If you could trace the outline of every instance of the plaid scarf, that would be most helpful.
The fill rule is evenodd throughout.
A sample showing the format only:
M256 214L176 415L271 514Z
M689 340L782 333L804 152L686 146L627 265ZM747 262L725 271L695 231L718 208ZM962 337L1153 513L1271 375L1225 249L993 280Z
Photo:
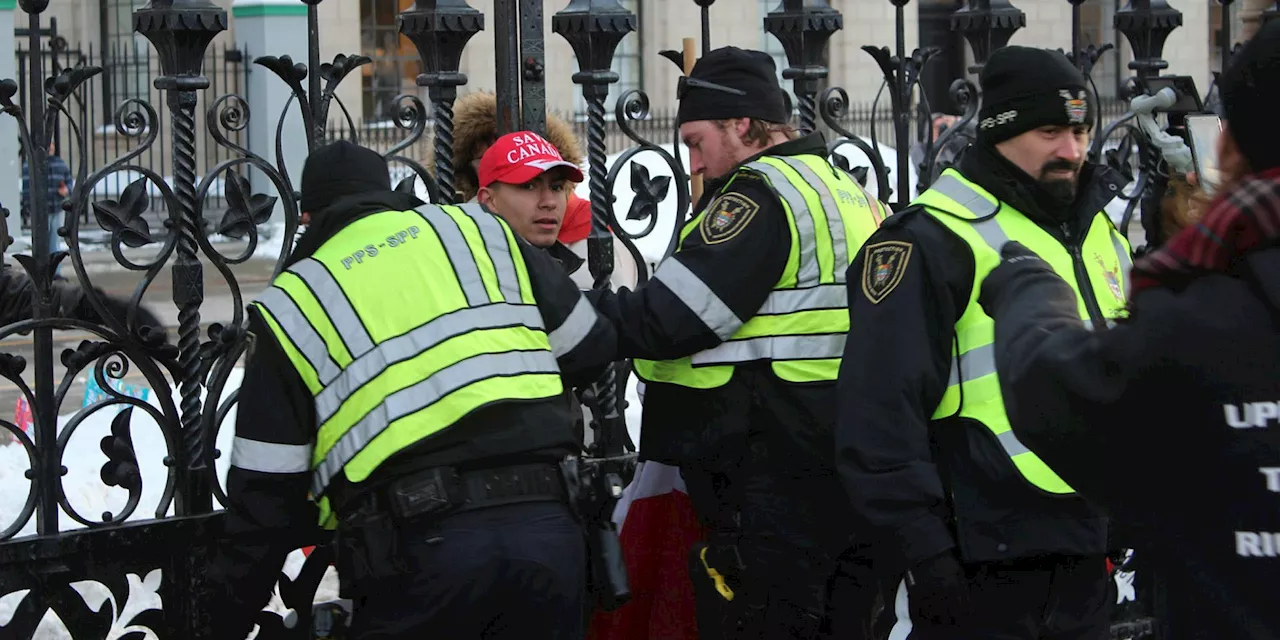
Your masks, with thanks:
M1148 287L1180 285L1209 272L1227 272L1238 257L1259 247L1268 246L1280 241L1280 168L1247 177L1230 191L1219 194L1210 205L1208 212L1199 223L1185 228L1177 234L1163 247L1135 263L1131 273L1132 295Z

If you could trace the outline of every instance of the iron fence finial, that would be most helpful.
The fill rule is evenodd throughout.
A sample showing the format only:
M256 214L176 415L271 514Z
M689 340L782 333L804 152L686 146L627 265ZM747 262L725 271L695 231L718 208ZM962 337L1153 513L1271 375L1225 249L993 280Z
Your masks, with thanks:
M1164 45L1169 35L1183 24L1183 14L1168 4L1165 0L1129 0L1124 7L1115 13L1114 22L1116 29L1123 33L1130 44L1135 58L1128 64L1129 68L1135 71L1140 80L1157 75L1169 66L1167 61L1162 58Z
M1026 26L1026 14L1006 0L971 0L966 6L954 12L951 19L951 29L962 33L973 51L975 63L969 67L970 73L979 73L993 51L1007 45L1013 34L1018 30Z
M828 77L829 71L824 62L828 42L832 35L843 28L843 15L824 0L783 0L778 7L763 18L764 30L772 35L781 43L786 54L789 67L783 71L783 78L792 80L800 111L801 130L807 134L815 129L817 120L816 97L824 80Z

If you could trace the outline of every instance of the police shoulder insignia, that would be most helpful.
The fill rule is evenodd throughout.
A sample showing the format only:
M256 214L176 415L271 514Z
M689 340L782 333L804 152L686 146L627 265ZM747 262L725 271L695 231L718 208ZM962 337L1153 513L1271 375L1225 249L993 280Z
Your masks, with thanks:
M747 226L761 206L750 198L740 193L727 193L720 196L708 206L699 227L703 241L707 244L715 244L727 241L739 234Z
M862 290L867 299L874 304L881 302L900 283L912 252L912 245L906 242L896 241L887 241L868 246L863 267L862 282Z

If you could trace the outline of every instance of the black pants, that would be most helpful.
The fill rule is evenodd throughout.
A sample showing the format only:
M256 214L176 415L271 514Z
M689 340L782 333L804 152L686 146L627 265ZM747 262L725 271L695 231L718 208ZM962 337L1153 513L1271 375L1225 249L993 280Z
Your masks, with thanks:
M586 579L586 547L583 529L563 503L537 502L480 509L448 516L431 523L411 523L400 528L401 572L358 590L362 592L354 601L351 636L359 640L442 638L545 640L581 640L585 635Z
M913 622L911 618L910 592L902 581L886 595L885 614L893 624L888 635L889 640L951 640L959 638L980 638L990 640L1110 640L1110 616L1116 598L1114 584L1106 569L1105 556L1054 556L968 566L970 593L974 607L971 617L961 626L941 628Z

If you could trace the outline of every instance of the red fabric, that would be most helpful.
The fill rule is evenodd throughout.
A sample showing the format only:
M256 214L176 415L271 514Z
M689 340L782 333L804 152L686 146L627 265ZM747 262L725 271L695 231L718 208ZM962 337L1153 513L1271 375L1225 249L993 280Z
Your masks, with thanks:
M537 134L529 131L521 131L502 136L483 154L478 169L478 176L481 188L496 182L511 184L525 184L552 168L564 167L570 170L568 180L579 183L585 180L581 170L574 164L564 160L556 147Z
M595 611L587 636L587 640L698 640L694 596L688 573L688 557L693 544L705 537L687 493L668 484L664 491L655 495L642 494L664 489L656 486L643 488L645 467L662 467L651 462L645 462L632 484L642 486L627 509L620 533L632 596L627 604L613 612Z
M1134 294L1146 288L1188 279L1204 273L1227 271L1237 257L1259 246L1280 239L1280 168L1248 177L1229 191L1219 194L1210 205L1208 212L1198 224L1186 227L1176 235L1161 249L1138 261L1133 267L1131 277Z
M589 200L578 197L575 193L570 192L566 212L558 236L560 242L567 245L587 238L590 232L592 219L591 214L591 204Z

